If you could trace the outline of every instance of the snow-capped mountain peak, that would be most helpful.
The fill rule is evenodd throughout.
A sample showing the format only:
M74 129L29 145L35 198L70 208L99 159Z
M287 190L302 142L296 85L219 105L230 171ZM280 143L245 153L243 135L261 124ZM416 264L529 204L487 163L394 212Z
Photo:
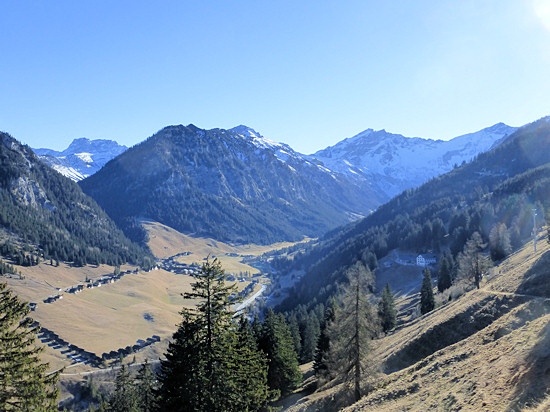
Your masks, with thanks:
M470 160L478 154L488 150L517 129L501 123L492 126L476 132L459 136L448 141L428 139L416 137L411 138L381 130L368 129L350 138L345 139L334 145L315 153L310 157L320 161L330 169L356 178L367 179L375 182L384 193L391 197L406 189L417 186L434 177L449 171L457 164Z
M266 149L274 152L277 158L281 161L286 163L291 158L299 159L308 163L307 156L306 156L294 151L291 147L283 143L278 143L264 137L260 133L249 127L244 125L240 125L229 130L239 135L252 142L253 145L260 149Z
M67 149L60 152L49 149L33 149L40 159L62 174L70 178L75 181L81 180L93 174L103 167L107 162L125 151L127 147L119 144L113 140L99 139L92 140L85 138L79 138L73 140Z

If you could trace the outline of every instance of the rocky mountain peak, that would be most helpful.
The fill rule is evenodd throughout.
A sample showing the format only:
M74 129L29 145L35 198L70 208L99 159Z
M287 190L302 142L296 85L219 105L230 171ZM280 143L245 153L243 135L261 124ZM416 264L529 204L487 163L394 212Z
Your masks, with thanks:
M61 152L49 149L33 149L40 159L60 173L76 181L83 179L98 171L102 167L110 160L125 151L127 147L112 140L100 139L77 138L73 140L67 148Z

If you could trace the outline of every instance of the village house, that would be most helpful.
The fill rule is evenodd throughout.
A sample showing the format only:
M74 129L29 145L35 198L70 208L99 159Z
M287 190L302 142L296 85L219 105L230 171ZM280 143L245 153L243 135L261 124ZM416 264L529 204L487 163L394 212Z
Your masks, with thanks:
M416 265L420 267L425 267L431 264L435 264L437 261L435 255L424 254L424 255L421 254L417 256L416 261Z

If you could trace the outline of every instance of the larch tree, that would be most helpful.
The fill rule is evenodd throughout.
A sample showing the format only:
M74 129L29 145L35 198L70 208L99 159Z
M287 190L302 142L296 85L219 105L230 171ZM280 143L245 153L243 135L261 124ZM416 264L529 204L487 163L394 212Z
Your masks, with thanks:
M492 259L497 260L503 259L505 257L512 251L511 239L509 231L505 223L499 223L494 226L491 231L489 237L489 241L490 251Z
M265 359L256 351L251 339L243 337L231 307L235 303L236 285L229 286L225 284L226 276L219 262L216 258L213 262L207 261L198 273L194 275L195 281L192 285L192 292L182 294L184 298L198 301L195 309L184 308L181 312L182 320L168 348L165 361L161 362L159 398L159 410L180 411L229 411L257 410L265 403L267 395L265 375L267 367Z
M340 380L350 385L353 389L354 400L358 400L362 397L361 383L365 376L364 372L368 370L366 362L370 347L370 342L376 334L378 329L377 313L369 301L370 270L359 261L347 270L347 282L341 286L340 302L335 312L335 318L329 325L329 349L326 361L329 378Z
M473 282L478 289L480 288L480 283L484 273L490 266L488 259L482 252L486 246L483 242L481 236L478 232L474 232L470 239L465 244L462 252L460 252L457 259L458 263L458 277L468 280Z
M43 348L36 347L36 335L38 327L34 324L33 320L27 317L29 310L28 305L20 300L4 283L0 283L0 411L57 411L57 399L58 391L55 386L58 379L58 373L46 374L48 364L41 362L39 355Z

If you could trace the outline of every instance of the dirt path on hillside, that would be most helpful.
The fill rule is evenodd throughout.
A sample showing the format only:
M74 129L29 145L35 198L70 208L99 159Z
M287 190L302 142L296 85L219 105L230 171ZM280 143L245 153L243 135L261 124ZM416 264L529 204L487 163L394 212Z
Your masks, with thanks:
M510 292L504 292L491 290L484 287L485 288L481 288L477 291L485 293L502 296L515 297L525 298L528 299L540 301L546 301L550 303L550 298L546 297L536 296L534 295L518 294Z
M119 365L103 369L73 373L62 373L59 375L63 377L72 376L84 376L96 374L105 373L116 370L118 370L122 367ZM141 363L136 363L125 365L133 368L135 367L144 365L147 362L139 362ZM153 361L148 361L149 365L154 365L159 364L162 360L157 360ZM56 373L55 371L51 373Z

